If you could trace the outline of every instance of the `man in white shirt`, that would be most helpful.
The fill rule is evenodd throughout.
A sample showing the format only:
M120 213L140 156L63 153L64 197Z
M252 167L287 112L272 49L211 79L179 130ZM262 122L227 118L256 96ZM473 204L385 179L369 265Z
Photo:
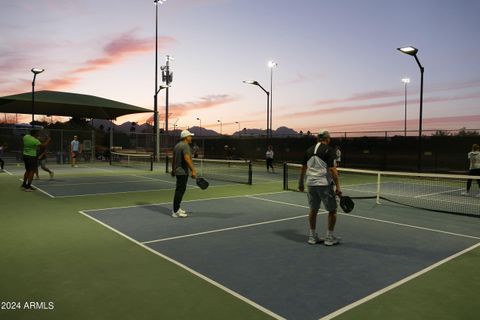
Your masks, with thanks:
M472 151L468 153L468 158L470 162L469 171L469 175L472 176L480 176L480 146L477 144L473 144L472 147ZM470 191L472 183L472 179L468 179L466 191L462 192L462 195L470 195ZM480 189L480 179L476 179L477 183ZM480 197L480 192L475 196Z

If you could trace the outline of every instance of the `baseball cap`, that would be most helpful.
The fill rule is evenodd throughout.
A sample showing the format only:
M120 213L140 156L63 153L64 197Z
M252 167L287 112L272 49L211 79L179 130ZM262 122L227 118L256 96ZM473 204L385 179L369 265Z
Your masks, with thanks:
M185 138L189 136L194 136L194 134L187 130L183 130L181 133L180 137L181 139Z
M318 138L330 138L330 135L329 131L323 129L321 130L320 130L318 134Z

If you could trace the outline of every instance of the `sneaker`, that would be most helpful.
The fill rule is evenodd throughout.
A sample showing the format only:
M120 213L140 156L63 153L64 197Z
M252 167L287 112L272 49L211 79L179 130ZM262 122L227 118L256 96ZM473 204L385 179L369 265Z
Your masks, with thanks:
M189 215L186 212L180 209L176 212L172 212L172 217L175 218L185 218Z
M24 188L24 191L29 192L35 191L36 189L35 188L31 186L28 186Z
M313 244L322 243L324 240L320 238L319 238L317 234L313 235L310 235L308 239L308 244L315 245Z
M78 168L78 165L75 165L72 167L77 168Z
M54 172L53 171L49 173L50 177L50 180L53 180L54 178Z
M328 246L332 246L340 243L341 238L337 237L333 236L335 235L330 235L325 238L324 245Z
M468 196L470 195L470 191L465 191L461 192L461 195Z
M186 211L180 208L179 208L177 212L184 214L186 214Z

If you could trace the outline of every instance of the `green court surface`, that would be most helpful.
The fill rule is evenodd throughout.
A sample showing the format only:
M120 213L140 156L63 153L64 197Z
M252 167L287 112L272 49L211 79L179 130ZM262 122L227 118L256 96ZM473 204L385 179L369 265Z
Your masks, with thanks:
M218 286L127 239L79 213L78 211L155 204L169 202L173 196L172 189L52 198L39 191L27 193L20 190L20 169L6 166L8 173L0 173L0 303L0 319L266 319L279 318L277 315L252 304L224 288ZM477 319L480 312L477 296L480 291L480 250L478 246L410 280L374 297L361 301L325 318L351 319ZM204 199L243 195L255 195L282 191L281 175L256 174L253 185L229 184L203 191L196 188L188 189L184 200ZM98 171L80 172L63 167L57 171L56 180L87 176L101 177L111 173ZM36 308L27 309L28 302L37 302ZM118 174L138 174L138 171L124 171ZM471 218L474 223L478 223L478 218Z

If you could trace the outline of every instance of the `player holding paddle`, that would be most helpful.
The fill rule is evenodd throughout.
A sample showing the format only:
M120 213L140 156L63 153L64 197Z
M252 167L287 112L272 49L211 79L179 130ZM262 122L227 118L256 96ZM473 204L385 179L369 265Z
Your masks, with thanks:
M330 140L330 136L329 132L325 130L321 130L318 135L318 140L317 144L309 148L306 152L304 158L299 181L299 190L304 192L304 179L306 174L306 182L308 190L308 199L310 208L309 215L310 234L308 241L309 244L314 244L322 242L328 246L334 245L339 243L340 239L334 236L333 233L336 222L336 214L337 208L336 195L341 195L340 183L334 161L336 158L335 150L329 146ZM316 232L316 223L317 215L321 202L323 202L325 209L329 212L327 234L324 240L320 239ZM337 190L333 191L333 183L335 184Z
M186 218L188 215L180 206L184 193L185 193L189 174L195 179L197 178L197 173L192 161L190 145L192 141L192 136L195 135L187 130L182 130L180 137L180 142L177 143L174 148L173 153L172 169L171 174L176 177L176 186L173 204L172 218Z

